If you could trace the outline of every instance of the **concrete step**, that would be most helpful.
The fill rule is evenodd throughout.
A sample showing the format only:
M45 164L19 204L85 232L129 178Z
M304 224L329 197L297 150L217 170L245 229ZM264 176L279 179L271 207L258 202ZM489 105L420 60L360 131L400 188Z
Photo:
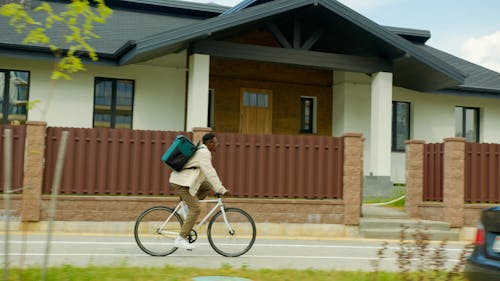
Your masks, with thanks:
M404 211L399 209L380 206L367 204L363 204L362 209L362 214L363 218L395 218L408 219L410 218L408 214Z
M367 229L395 229L399 231L404 227L408 227L409 231L417 228L433 230L441 230L443 231L450 230L450 224L445 222L438 221L422 220L395 218L360 218L360 230Z
M359 229L361 237L367 238L384 239L400 239L402 229L406 227L405 231L405 239L414 239L413 235L417 232L417 228L429 236L428 240L443 240L456 241L460 239L460 233L451 229L449 223L439 221L419 220L410 218L386 217L381 218L379 217L362 217L360 221Z
M400 229L379 229L374 228L370 229L366 229L360 230L360 236L365 238L382 239L400 239L401 231ZM452 230L428 230L423 232L429 236L428 238L429 240L440 241L444 240L451 241L458 241L460 238L460 233ZM416 232L409 230L405 230L405 239L410 240L414 240L412 235Z

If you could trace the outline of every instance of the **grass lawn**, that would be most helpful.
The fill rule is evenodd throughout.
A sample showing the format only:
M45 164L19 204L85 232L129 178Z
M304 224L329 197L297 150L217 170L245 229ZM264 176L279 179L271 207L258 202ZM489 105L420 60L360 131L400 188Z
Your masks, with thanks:
M292 270L288 269L278 270L262 269L264 270L252 270L244 267L236 269L226 265L224 265L217 269L207 269L187 267L179 267L167 266L158 268L132 267L123 266L115 267L100 267L96 266L82 267L67 266L50 268L47 274L47 280L62 281L85 281L89 280L110 281L126 280L141 281L161 280L164 281L192 281L194 277L213 276L223 276L244 278L256 281L285 281L290 280L333 281L389 281L412 280L448 280L463 281L462 277L447 278L447 273L436 273L433 278L420 279L416 272L413 276L406 278L400 273L394 272L380 272L376 273L372 272L325 271L321 270ZM24 270L14 269L10 269L8 281L21 280L29 281L34 280L41 280L41 272L40 268L29 268ZM428 271L427 276L431 275Z

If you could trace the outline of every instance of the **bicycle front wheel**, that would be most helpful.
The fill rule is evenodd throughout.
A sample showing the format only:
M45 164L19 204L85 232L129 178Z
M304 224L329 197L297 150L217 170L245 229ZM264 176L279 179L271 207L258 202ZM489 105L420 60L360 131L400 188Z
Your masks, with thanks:
M145 252L153 256L166 256L176 251L177 249L174 245L175 238L179 235L183 222L181 218L177 213L173 214L173 209L163 206L156 206L146 210L137 218L134 229L135 240L138 246Z
M210 245L217 253L227 257L235 257L243 255L251 249L256 237L256 227L254 222L250 215L241 209L235 208L224 208L224 213L222 211L217 212L210 220L207 230L207 234ZM224 219L224 215L227 219L227 224Z

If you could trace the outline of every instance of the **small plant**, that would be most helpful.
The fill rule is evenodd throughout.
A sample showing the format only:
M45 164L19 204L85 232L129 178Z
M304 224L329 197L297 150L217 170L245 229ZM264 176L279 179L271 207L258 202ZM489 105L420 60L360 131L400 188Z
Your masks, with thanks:
M474 248L474 244L467 244L461 252L460 254L458 263L453 267L451 271L448 272L447 279L445 280L454 280L453 278L458 275L460 275L463 270L465 265L466 259L472 252Z
M461 274L465 265L466 258L471 252L473 247L470 245L466 245L460 254L459 261L455 264L451 270L446 269L446 264L447 258L445 249L447 244L447 240L443 240L433 249L430 245L430 237L425 227L419 222L411 236L412 240L407 240L409 227L401 225L399 244L399 248L396 252L397 259L396 259L400 277L400 280L409 281L458 281L463 279ZM388 243L384 241L381 247L377 252L377 260L371 262L374 269L371 280L375 281L379 280L380 265L382 260L386 257L386 252L388 248Z
M374 260L371 261L372 265L373 269L374 267L374 272L371 280L375 281L378 280L378 275L380 268L381 261L385 258L385 252L387 251L388 247L388 242L384 241L382 244L382 247L378 250L376 254L378 259Z

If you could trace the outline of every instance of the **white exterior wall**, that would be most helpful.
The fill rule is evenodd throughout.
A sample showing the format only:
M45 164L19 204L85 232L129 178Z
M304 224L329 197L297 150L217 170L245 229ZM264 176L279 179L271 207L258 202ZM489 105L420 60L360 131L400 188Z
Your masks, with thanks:
M438 142L442 142L444 138L455 136L455 106L460 106L475 107L480 109L480 142L489 142L500 143L500 99L495 99L476 97L470 97L421 93L401 88L395 88L394 95L394 100L411 102L411 118L412 138L424 140L428 143Z
M423 93L402 88L393 87L393 101L403 101L411 103L410 129L410 138L424 140L428 143L442 142L444 138L455 136L455 106L464 106L480 108L480 142L500 143L500 99ZM367 75L359 73L334 72L333 99L333 136L339 136L348 132L355 132L362 133L365 138L364 149L364 174L369 175L370 150L371 78ZM405 152L391 152L391 180L396 183L405 183ZM391 107L386 110L391 111Z
M351 132L363 134L364 139L363 169L365 174L368 173L370 161L370 133L371 95L371 78L367 75L359 73L341 72L334 72L333 101L333 136L341 136L345 133Z
M393 94L393 100L411 102L411 115L410 119L411 137L413 139L424 140L428 143L437 143L442 142L444 138L455 136L455 106L460 106L475 107L480 109L480 142L485 143L500 143L500 99L435 94L421 93L402 88L395 87ZM397 180L397 182L404 182L405 168L405 160L404 153L392 153L392 178Z
M86 64L87 71L77 73L72 76L72 80L68 81L61 79L57 80L53 93L49 99L51 84L50 76L52 69L53 60L37 60L0 58L0 68L30 71L30 100L42 100L33 109L28 112L28 121L46 121L49 126L76 127L91 128L93 119L94 87L94 78L99 77L134 80L135 89L134 94L133 123L133 129L150 130L184 130L184 118L186 78L186 54L183 52L162 58L162 64L166 63L169 67L155 66L155 62L150 62L146 64L118 67L106 66L93 63ZM48 110L44 117L43 112L48 105Z

